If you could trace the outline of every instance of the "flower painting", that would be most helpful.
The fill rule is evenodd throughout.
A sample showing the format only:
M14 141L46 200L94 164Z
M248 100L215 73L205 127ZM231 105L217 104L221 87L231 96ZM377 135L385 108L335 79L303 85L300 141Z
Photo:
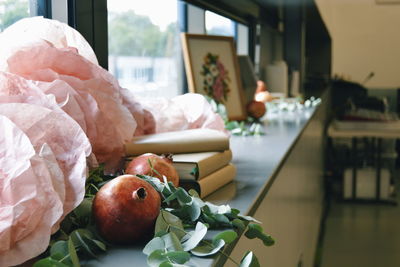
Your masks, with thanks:
M200 73L204 79L203 82L203 88L207 95L212 98L219 103L223 103L227 101L228 95L230 91L229 83L230 85L230 79L227 71L224 65L217 54L207 53L204 57L204 61L202 65L202 69Z
M182 33L182 44L186 74L189 92L201 94L209 97L218 103L224 105L227 113L228 119L233 120L242 120L247 117L245 109L243 92L237 55L233 37L227 36Z

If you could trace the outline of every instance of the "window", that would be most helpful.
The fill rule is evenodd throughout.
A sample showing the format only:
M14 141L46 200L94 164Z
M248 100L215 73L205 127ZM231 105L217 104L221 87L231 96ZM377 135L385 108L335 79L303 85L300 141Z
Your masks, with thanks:
M137 96L170 97L180 94L182 90L179 85L181 84L180 80L182 75L180 39L177 18L177 11L178 5L177 0L149 0L145 1L139 0L107 0L108 12L108 40L109 54L108 58L109 66L109 70L118 80L121 86L134 92Z
M17 21L25 17L29 17L30 13L29 12L29 0L0 0L0 32L4 31L3 30Z
M210 35L215 35L234 36L235 34L235 23L234 21L210 11L206 11L205 13L205 17L206 33Z

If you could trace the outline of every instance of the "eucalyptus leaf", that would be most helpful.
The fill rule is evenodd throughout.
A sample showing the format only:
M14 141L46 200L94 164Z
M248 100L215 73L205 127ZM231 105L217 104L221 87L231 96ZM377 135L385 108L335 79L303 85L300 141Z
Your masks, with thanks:
M174 232L170 232L160 238L164 241L166 251L183 251L183 247L180 241Z
M204 221L210 225L212 225L216 223L217 221L214 219L212 215L208 215L205 213L204 212L201 216L204 220Z
M274 244L275 242L273 238L263 232L263 229L260 225L256 224L249 224L248 227L247 231L245 232L245 236L250 239L258 238L259 239L263 242L265 246L270 246Z
M96 247L103 251L106 251L107 250L106 245L102 242L98 240L94 239L90 240L92 242L96 245Z
M170 231L175 233L179 240L180 239L185 235L185 233L181 219L169 212L165 210L161 210L159 215L157 218L155 227L155 231L156 233L162 231L168 232Z
M216 221L223 224L228 224L226 225L230 224L230 221L225 215L221 214L217 214L213 217L217 220Z
M169 259L173 261L174 263L183 264L190 260L190 255L188 252L182 251L170 251L172 252L167 252L166 255Z
M51 258L52 257L48 257L43 259L42 259L34 263L33 267L68 267L70 266L63 263Z
M179 188L171 191L175 191L163 201L167 203L175 199L177 199L182 203L190 203L192 202L192 198L183 188ZM169 187L172 188L174 187Z
M209 209L210 212L216 214L223 214L230 213L231 211L231 209L229 205L216 205L212 203L208 202L205 203L205 204Z
M193 189L189 189L188 193L193 197L198 198L200 197L197 191Z
M236 240L238 236L236 232L232 230L228 230L221 232L214 236L213 239L213 243L217 241L218 240L222 239L227 244L229 244Z
M184 251L188 251L191 250L196 247L205 236L207 232L207 228L203 223L199 222L197 222L196 227L194 231L191 231L184 236L182 240L182 246Z
M92 246L90 240L92 236L92 235L88 230L84 229L77 229L71 233L70 238L71 238L73 242L75 247L81 247L83 250L84 251L93 257L96 258L96 256L93 249L93 244Z
M82 202L73 210L73 213L79 218L89 218L93 215L91 214L92 208L92 200L88 198L84 198Z
M261 222L250 216L247 216L240 214L239 213L238 217L244 219L248 221L257 223L261 224Z
M263 231L262 227L256 224L249 224L248 227L247 231L245 232L245 236L250 239L253 239L259 236L261 235L259 234L263 232Z
M192 203L192 198L183 188L179 187L176 192L177 192L177 197L180 202L183 203L187 204Z
M239 219L236 219L232 220L232 225L237 228L241 230L244 230L246 226L245 225L243 221Z
M200 217L201 213L201 209L197 203L195 202L194 202L190 205L183 205L179 211L179 213L183 218L187 218L191 220L191 221L195 221Z
M163 239L159 237L155 237L147 243L143 250L143 252L145 255L149 255L153 252L157 250L163 250L165 247L165 243Z
M190 251L193 255L201 257L209 256L214 254L218 252L225 244L224 240L220 239L214 243L208 242L205 245L203 241L203 244L198 246Z
M147 262L150 267L159 267L163 262L168 261L168 259L163 250L159 249L161 250L156 250L151 253L147 258Z
M50 257L53 259L63 263L69 266L72 266L73 264L72 260L71 259L68 244L68 242L63 240L62 240L55 242L50 248Z
M72 262L73 267L80 267L80 264L78 256L74 245L71 238L69 238L67 242L68 242L68 249L70 257L70 258Z
M248 251L243 258L240 263L239 267L260 267L260 265L257 258L256 257L253 252L249 251Z
M168 261L166 261L162 262L159 266L160 267L174 267L174 264Z

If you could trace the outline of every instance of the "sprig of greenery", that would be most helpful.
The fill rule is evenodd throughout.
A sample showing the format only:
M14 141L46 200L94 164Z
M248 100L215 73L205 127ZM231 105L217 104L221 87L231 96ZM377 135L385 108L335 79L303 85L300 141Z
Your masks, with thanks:
M265 246L270 246L274 244L273 238L265 233L257 220L249 216L242 215L239 210L233 209L227 205L222 205L218 206L200 199L196 191L190 189L187 193L182 187L175 188L171 182L162 182L158 179L150 176L142 175L137 175L151 184L161 195L163 199L163 203L161 211L157 219L155 229L155 237L144 247L143 252L148 256L147 261L149 266L176 266L176 264L182 266L189 261L188 252L196 256L200 257L213 255L217 253L223 253L223 247L227 244L234 242L238 238L240 233L244 233L246 237L251 239L256 238L261 240ZM250 266L257 266L258 261L254 254L247 252L239 264L227 255L226 256L236 264L241 267ZM209 229L218 229L220 230L211 240L207 240L206 235Z
M262 124L259 120L249 116L246 120L242 121L235 121L229 120L227 114L226 109L224 105L215 101L215 100L210 97L205 97L211 105L213 110L221 116L224 121L225 129L229 131L232 135L241 136L256 136L265 135Z
M271 236L265 234L258 221L251 217L242 215L239 210L231 208L227 205L217 205L201 200L197 192L193 190L187 191L180 187L176 188L171 182L161 182L158 178L139 174L138 177L150 183L161 195L163 200L161 209L155 225L154 238L148 242L142 252L147 255L147 265L160 267L177 266L185 267L192 255L203 257L219 253L225 256L240 267L255 267L259 266L256 256L251 252L247 252L239 263L223 252L224 247L238 239L241 233L251 239L260 239L267 246L273 245L274 241ZM83 202L64 219L58 232L53 235L49 248L43 255L44 258L35 263L33 267L80 267L80 259L97 258L97 254L106 252L108 244L98 235L91 215L93 198L99 188L114 177L104 175L104 167L100 167L90 171L86 186L86 194ZM218 233L210 239L205 238L209 229L219 229Z

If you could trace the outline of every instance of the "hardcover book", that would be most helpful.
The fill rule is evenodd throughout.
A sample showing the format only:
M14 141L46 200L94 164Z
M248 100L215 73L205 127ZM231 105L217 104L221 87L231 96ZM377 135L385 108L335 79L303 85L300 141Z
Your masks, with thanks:
M176 169L181 179L190 179L199 180L210 174L215 171L227 165L232 159L232 151L228 149L229 150L222 151L200 152L196 153L174 154L173 157L173 165Z
M197 181L192 179L186 180L188 179L180 179L180 186L186 189L192 189L196 190L199 194L202 199L235 179L236 173L236 168L231 162L229 164L222 168L210 174L202 179Z
M125 152L127 156L140 155L146 153L162 154L173 153L173 154L180 153L207 152L205 151L224 151L229 149L229 136L225 133L217 130L209 129L192 129L188 130L167 132L141 136L135 137L132 142L125 144Z

